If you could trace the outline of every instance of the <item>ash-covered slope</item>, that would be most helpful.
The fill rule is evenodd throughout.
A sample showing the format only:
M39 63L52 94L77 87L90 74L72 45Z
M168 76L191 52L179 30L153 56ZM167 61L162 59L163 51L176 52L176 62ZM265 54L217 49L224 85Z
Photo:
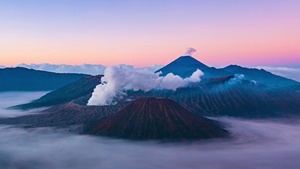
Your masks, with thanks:
M227 135L227 131L223 129L208 119L198 117L189 112L178 104L171 100L160 98L141 98L134 101L111 118L95 124L85 126L84 133L96 135L138 140L157 139L200 139L209 138L222 137Z
M300 85L292 85L294 86L289 86L283 89L293 92L298 93L300 94Z
M0 118L0 124L10 124L19 125L27 127L69 127L67 126L86 124L93 123L94 121L98 121L109 118L125 107L129 103L119 103L115 105L101 106L85 106L76 104L72 101L61 105L57 105L43 111L38 114L29 115L11 118Z
M205 79L198 83L191 84L185 87L178 88L176 91L151 91L144 93L137 94L133 93L130 93L129 97L137 98L142 97L162 97L170 99L178 103L192 113L199 116L230 116L246 118L270 118L296 115L300 115L300 95L297 93L279 89L269 90L266 86L248 81L249 80L242 80L232 76L219 78Z
M205 79L199 83L190 85L186 87L177 89L174 93L171 94L167 97L175 101L191 112L197 115L212 116L230 116L246 118L265 118L280 117L294 115L300 115L300 94L297 93L279 89L275 89L269 90L266 86L248 81L249 80L243 80L233 77L225 77L223 78Z
M1 81L0 86L0 91L45 91L54 90L68 84L78 80L84 77L87 77L91 75L80 74L68 73L56 73L36 70L18 67L14 68L8 68L0 69L0 77Z

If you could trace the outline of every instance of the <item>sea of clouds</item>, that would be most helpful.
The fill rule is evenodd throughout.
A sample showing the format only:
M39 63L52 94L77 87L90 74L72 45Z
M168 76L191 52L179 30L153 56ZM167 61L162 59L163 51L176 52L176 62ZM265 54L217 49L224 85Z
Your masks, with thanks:
M217 139L201 141L170 143L164 143L152 141L140 142L125 140L115 139L70 133L68 129L43 128L25 129L7 125L0 125L0 169L64 169L68 168L77 169L97 169L101 168L112 169L118 168L131 169L151 169L155 168L168 169L192 169L196 168L217 169L237 168L242 169L280 169L284 168L293 169L298 169L300 165L299 156L300 158L300 119L288 119L250 120L223 117L214 119L222 122L232 134L230 139ZM40 97L44 93L34 92L5 92L0 94L0 114L2 117L10 113L16 114L16 110L6 110L4 107L27 102L32 99ZM27 114L27 112L19 111L18 115Z
M104 72L106 68L107 67L99 64L86 64L76 65L56 64L50 64L46 63L42 64L23 64L25 63L14 66L11 67L23 67L25 68L38 70L45 71L60 73L80 73L94 75L100 75L104 74ZM130 65L121 64L122 66L127 68L128 69L147 70L154 72L159 69L163 67L163 65L154 65L147 67L135 68L134 66ZM1 66L0 64L0 68L5 68L5 66Z
M25 111L21 111L13 109L8 109L9 107L21 104L24 104L29 102L35 99L37 99L49 92L47 91L41 91L37 92L0 92L0 118L5 117L14 117L21 116L27 114L33 114L37 113L37 110ZM40 110L42 109L37 109Z

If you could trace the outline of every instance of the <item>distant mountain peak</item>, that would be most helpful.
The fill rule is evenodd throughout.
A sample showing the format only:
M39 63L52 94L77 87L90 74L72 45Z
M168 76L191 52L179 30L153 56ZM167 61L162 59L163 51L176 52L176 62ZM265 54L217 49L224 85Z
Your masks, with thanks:
M161 76L165 76L169 73L173 73L174 74L182 77L183 78L190 77L197 69L201 70L204 74L203 78L211 78L228 76L232 75L232 74L226 71L217 69L212 67L208 67L208 66L204 64L192 57L188 55L189 56L182 56L173 61L164 67L156 71L157 72L162 72Z
M187 66L198 66L199 69L204 69L209 68L208 66L202 63L196 59L190 56L182 56L178 58L166 66L170 65L174 65Z
M191 76L193 72L194 72L198 69L200 69L202 71L209 68L208 66L202 63L194 58L190 56L181 56L164 67L156 71L157 72L162 72L162 74L160 75L164 76L168 74L168 73L172 73L176 75L178 75L184 78L187 77Z
M180 56L180 57L176 59L192 59L198 61L196 62L200 62L191 56L187 55L184 56Z
M227 68L242 68L242 66L236 65L231 65L227 66Z

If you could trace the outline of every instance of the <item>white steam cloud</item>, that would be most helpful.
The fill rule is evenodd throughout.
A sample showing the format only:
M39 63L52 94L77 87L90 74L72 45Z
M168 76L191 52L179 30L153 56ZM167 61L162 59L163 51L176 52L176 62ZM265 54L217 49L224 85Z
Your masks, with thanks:
M91 97L88 102L88 105L106 105L113 104L113 100L117 97L121 97L125 94L124 91L128 90L132 90L136 91L139 90L148 91L152 89L166 89L175 90L179 87L184 86L191 82L200 82L200 77L204 75L202 71L197 69L190 77L184 79L179 76L172 73L167 74L165 77L159 77L160 73L154 73L148 70L127 69L121 65L107 67L104 72L104 76L102 79L102 84L99 84L94 90Z
M229 85L234 85L240 83L242 82L240 81L244 79L244 75L242 74L235 74L233 79L232 77L228 82Z
M185 54L185 55L189 55L190 56L197 51L195 50L197 49L191 48L187 48L187 50Z

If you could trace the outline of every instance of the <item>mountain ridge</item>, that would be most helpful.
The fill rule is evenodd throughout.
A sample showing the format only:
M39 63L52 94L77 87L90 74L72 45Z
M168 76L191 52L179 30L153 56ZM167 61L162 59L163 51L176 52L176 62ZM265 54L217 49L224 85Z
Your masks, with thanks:
M202 63L194 58L190 56L181 56L170 63L164 67L155 72L163 72L159 75L166 76L169 72L184 78L191 76L198 68L205 74L201 79L210 78L216 78L229 76L233 76L236 74L243 74L245 79L251 81L257 82L265 85L271 88L284 88L284 87L300 85L300 82L277 75L274 74L263 69L249 68L244 67L237 65L230 65L224 68L220 68L210 67Z
M242 74L244 75L244 79L249 80L253 80L259 83L263 84L272 88L279 88L291 86L300 85L300 83L294 80L274 74L270 72L263 69L249 68L244 67L237 65L230 65L221 69L226 71L231 72L235 74Z
M0 69L0 79L6 79L1 81L0 86L0 91L47 91L54 90L65 85L69 83L74 82L84 77L87 77L91 75L82 74L68 73L56 73L31 69L24 68L20 67L15 67L17 68L8 68Z

